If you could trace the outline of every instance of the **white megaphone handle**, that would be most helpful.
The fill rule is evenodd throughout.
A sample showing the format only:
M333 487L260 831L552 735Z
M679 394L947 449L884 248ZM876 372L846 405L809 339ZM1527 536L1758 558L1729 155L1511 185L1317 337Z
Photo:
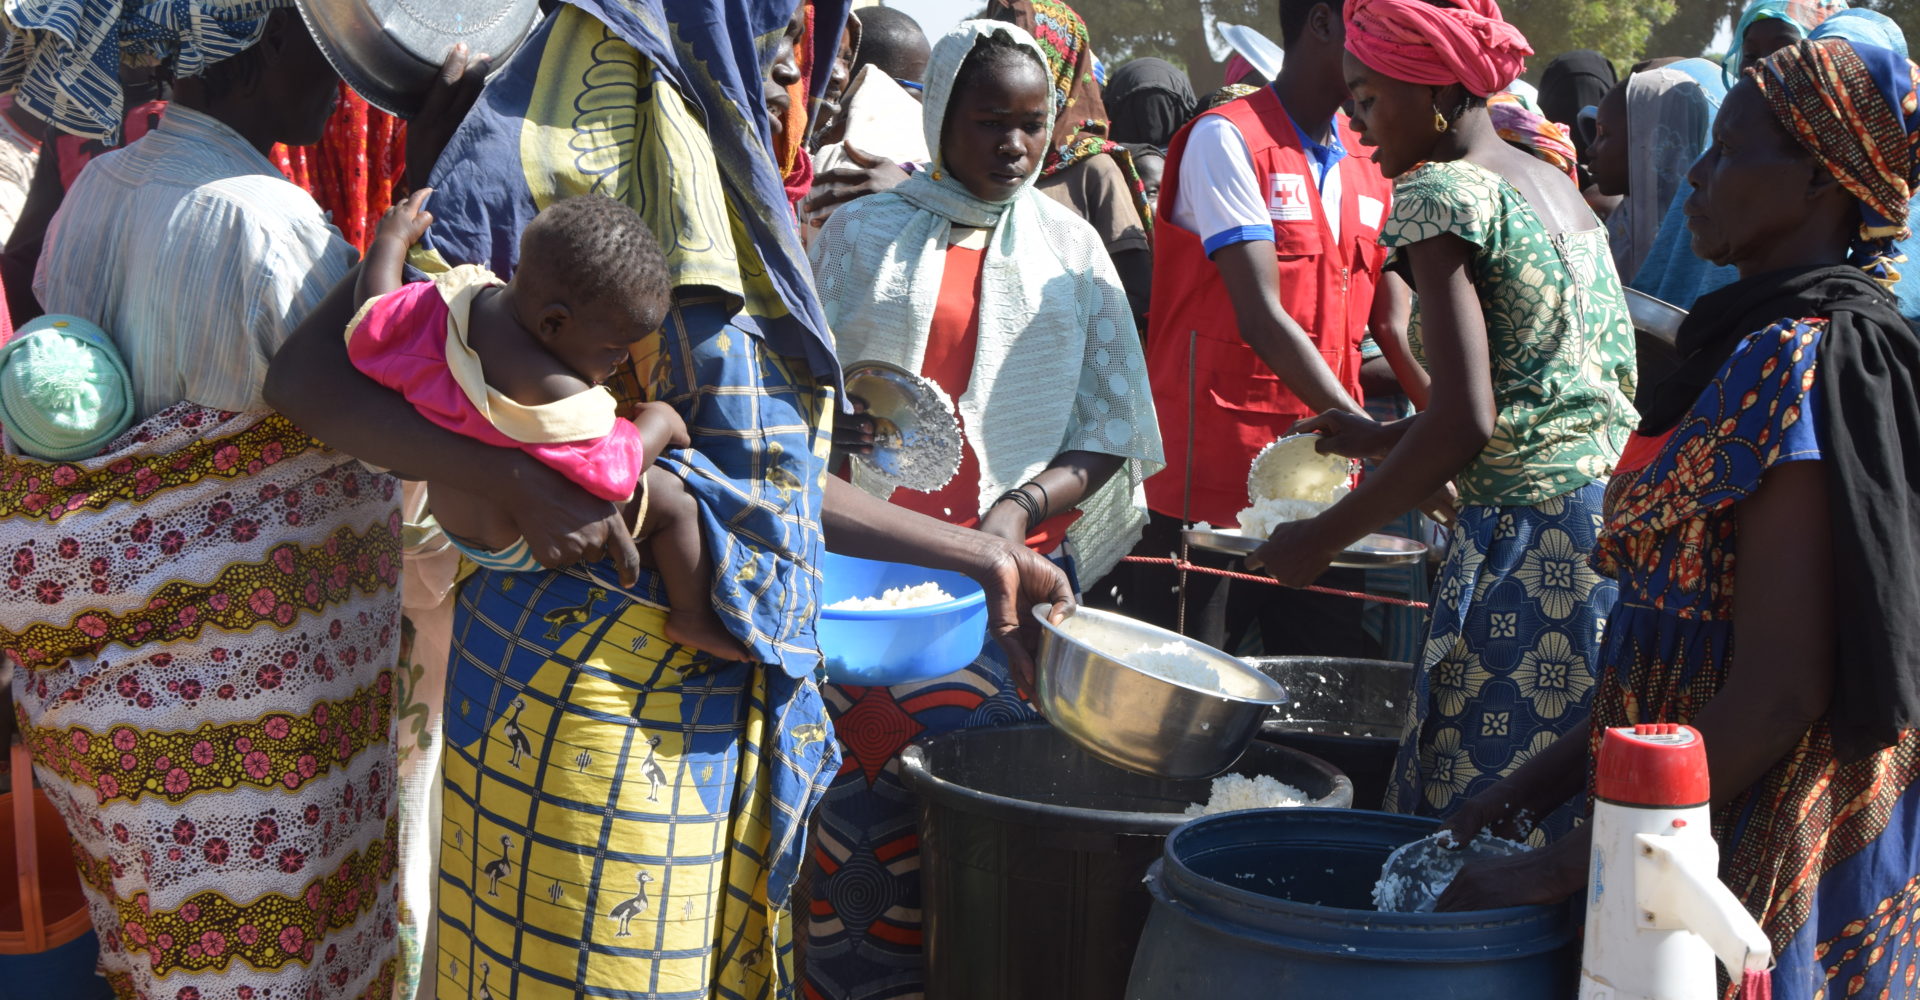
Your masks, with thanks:
M1744 906L1717 877L1718 850L1711 838L1690 839L1641 834L1636 836L1635 889L1639 926L1651 929L1692 931L1706 941L1737 983L1745 972L1764 972L1772 966L1771 942Z

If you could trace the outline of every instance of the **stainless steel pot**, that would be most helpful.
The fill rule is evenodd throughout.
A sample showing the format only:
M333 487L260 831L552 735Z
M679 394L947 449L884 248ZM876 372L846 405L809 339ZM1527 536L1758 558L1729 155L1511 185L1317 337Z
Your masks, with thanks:
M1238 659L1180 635L1112 613L1081 607L1058 625L1046 621L1047 607L1035 609L1043 628L1036 668L1037 701L1048 720L1083 748L1109 762L1140 773L1180 779L1205 778L1223 773L1240 758L1274 708L1287 702L1286 692L1280 685ZM1171 642L1180 642L1214 669L1221 685L1217 690L1201 690L1128 665L1123 658L1133 651Z
M1687 315L1687 311L1662 300L1627 287L1625 291L1629 315L1635 329L1660 341L1670 349L1675 346L1680 325Z

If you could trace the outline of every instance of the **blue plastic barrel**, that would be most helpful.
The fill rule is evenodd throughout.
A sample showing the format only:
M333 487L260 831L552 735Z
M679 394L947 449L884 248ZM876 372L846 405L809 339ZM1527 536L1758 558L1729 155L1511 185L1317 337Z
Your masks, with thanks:
M1387 855L1396 847L1429 834L1438 826L1433 820L1371 812L1303 808L1225 814L1196 820L1175 832L1148 876L1153 906L1133 962L1125 1000L1188 1000L1211 997L1307 998L1311 1000L1564 1000L1576 993L1579 958L1576 921L1569 906L1533 906L1464 913L1413 914L1381 913L1372 908L1371 891Z
M113 1000L114 994L107 981L96 972L99 953L99 939L92 930L78 938L45 952L21 955L0 955L0 1000Z

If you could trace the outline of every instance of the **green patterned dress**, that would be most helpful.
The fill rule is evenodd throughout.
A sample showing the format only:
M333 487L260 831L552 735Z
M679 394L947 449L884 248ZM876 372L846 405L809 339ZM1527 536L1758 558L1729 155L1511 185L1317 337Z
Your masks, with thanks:
M1399 178L1383 243L1406 248L1449 233L1476 247L1469 269L1484 313L1498 415L1487 447L1455 478L1461 504L1450 554L1439 580L1408 731L1387 800L1388 809L1440 817L1510 772L1585 717L1606 618L1616 598L1616 587L1587 565L1601 519L1605 480L1634 425L1634 339L1604 228L1552 234L1523 195L1500 175L1465 161L1427 164ZM1571 811L1548 818L1534 836L1546 840L1572 823Z

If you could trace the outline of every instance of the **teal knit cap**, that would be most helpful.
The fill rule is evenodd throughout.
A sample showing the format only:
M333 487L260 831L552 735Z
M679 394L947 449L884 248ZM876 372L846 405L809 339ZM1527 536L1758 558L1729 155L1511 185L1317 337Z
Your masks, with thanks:
M13 444L24 454L53 461L93 457L132 423L135 408L129 374L109 337L94 324L73 315L46 315L24 324L0 350L0 421Z

